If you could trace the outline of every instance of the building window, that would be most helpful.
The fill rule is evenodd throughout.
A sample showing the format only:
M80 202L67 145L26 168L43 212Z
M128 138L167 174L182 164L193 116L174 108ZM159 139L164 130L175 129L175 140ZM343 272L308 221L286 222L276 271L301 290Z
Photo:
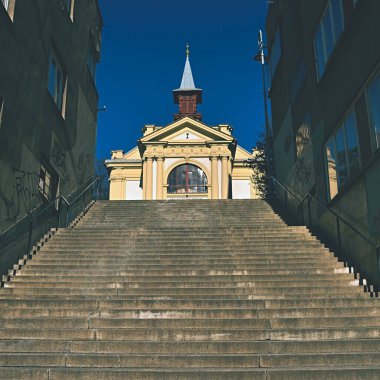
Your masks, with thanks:
M52 179L51 175L43 165L41 163L40 168L39 181L38 183L39 191L46 200L51 200L52 198Z
M309 112L304 118L296 134L296 153L298 159L301 155L302 155L309 143L311 138L311 116Z
M49 73L48 88L49 92L63 116L65 115L66 98L67 76L64 71L60 63L55 54L52 53L50 56L49 69Z
M0 94L0 126L1 128L3 116L4 100L1 96Z
M96 57L95 50L93 47L92 43L90 43L89 51L87 59L87 65L91 74L91 75L95 82L96 74L96 69L97 61Z
M5 9L8 13L10 18L13 20L14 13L15 3L16 0L0 0L0 1Z
M367 96L368 110L370 122L371 134L372 145L374 150L380 148L380 71L369 85L367 91Z
M9 7L9 0L1 0L2 3L6 10L8 11Z
M207 184L207 177L205 173L198 167L194 165L189 164L186 164L175 167L170 173L168 179L168 193L174 194L195 193L208 193Z
M274 75L281 56L281 42L280 29L278 25L275 33L274 38L270 51L270 65L271 77L273 78Z
M327 6L317 27L314 37L314 44L318 79L322 78L326 64L344 28L344 20L342 4L342 0L329 0Z
M348 181L348 179L358 172L360 168L359 150L358 143L356 120L355 114L353 110L340 126L336 132L330 138L327 142L325 148L325 156L327 168L327 174L329 185L329 199L333 199L336 195Z
M74 4L75 0L61 0L62 7L67 14L68 14L72 21L73 21L74 11Z

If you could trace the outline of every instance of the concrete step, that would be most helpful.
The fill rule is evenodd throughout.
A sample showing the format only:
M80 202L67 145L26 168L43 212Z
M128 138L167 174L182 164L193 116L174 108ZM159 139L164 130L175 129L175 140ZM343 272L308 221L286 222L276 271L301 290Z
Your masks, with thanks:
M65 380L69 379L88 380L92 380L96 378L98 380L155 380L159 379L176 380L199 380L203 379L218 380L222 379L261 380L306 380L318 380L324 378L336 380L355 380L359 379L372 380L378 380L378 376L380 372L380 367L367 368L350 366L351 367L338 367L326 369L318 368L275 368L267 369L261 368L239 369L237 368L232 371L228 368L180 369L118 369L66 368L38 369L30 367L21 368L17 367L0 368L0 376L9 380Z
M241 274L216 274L208 275L204 274L198 275L192 275L188 274L180 275L137 275L139 274L126 276L116 275L100 275L96 277L85 274L83 275L62 275L58 277L52 274L47 273L39 278L33 275L12 276L9 283L28 283L32 285L36 282L53 283L63 282L98 283L100 284L112 282L121 282L140 281L145 282L166 281L170 282L175 281L185 282L190 281L202 282L211 281L227 281L231 282L242 281L273 281L277 282L284 281L291 281L298 282L311 280L342 281L350 281L355 279L353 273L342 273L338 274L328 273L313 273L307 274L299 273L277 274L275 278L270 274L258 274L254 275L250 274L245 275Z
M80 297L67 299L65 298L45 298L28 296L26 299L19 299L9 298L0 300L0 306L3 312L11 312L17 309L40 309L48 311L59 309L77 310L78 309L91 309L96 310L98 314L100 309L130 309L161 308L165 307L170 308L207 308L211 307L218 308L254 308L258 313L273 310L281 312L308 311L317 313L317 309L339 310L340 308L354 310L358 308L361 310L380 308L379 299L370 298L364 294L358 295L347 295L344 297L319 298L311 299L309 297L287 300L260 300L243 298L201 299L203 298L190 299L182 296L178 298L160 297L141 297L125 296L112 299L84 299Z
M17 365L22 366L68 367L129 368L150 368L154 369L171 367L176 368L208 368L212 367L231 368L258 368L287 367L302 367L317 366L324 367L348 365L355 366L380 366L380 353L360 353L306 354L268 355L246 354L188 354L184 355L178 354L109 354L105 355L101 354L41 353L0 353L0 366L4 367Z
M313 341L325 340L370 339L380 339L380 329L376 327L331 328L287 329L245 329L231 328L227 329L204 327L160 328L155 326L151 328L135 327L118 329L107 328L87 329L52 329L12 328L0 329L0 340L8 340L12 339L21 340L30 340L45 339L79 341L86 340L100 341L105 340L123 341L130 340L175 341L231 341L235 340L240 341L274 340L279 341L302 341L306 340Z
M306 320L310 318L347 318L362 317L369 318L374 317L378 318L380 314L380 308L376 307L354 308L345 307L339 308L289 309L250 309L250 306L243 306L239 305L240 309L235 310L221 306L217 307L212 305L200 307L174 307L166 306L160 304L155 307L141 306L140 307L126 306L118 308L116 306L112 308L104 309L97 307L84 307L80 308L58 307L45 310L49 303L45 303L44 306L31 308L21 307L4 311L0 320L0 326L9 327L14 323L18 325L23 321L27 324L33 325L39 323L44 323L48 324L53 323L49 319L63 318L67 319L72 318L87 318L94 318L98 316L111 318L130 317L170 317L174 317L182 315L190 315L194 318L248 318L274 319L297 318L302 318ZM34 320L37 318L44 318L39 321Z
M73 292L64 294L60 293L52 294L17 294L17 299L24 301L27 299L38 299L43 298L49 300L54 300L58 299L67 300L115 300L126 299L160 300L164 299L169 300L175 299L190 300L197 298L205 300L220 300L226 298L232 298L238 300L253 300L272 301L276 300L293 301L302 300L306 298L313 301L327 300L334 299L338 302L343 300L352 299L358 300L362 299L370 299L369 294L360 292L336 294L330 293L318 294L318 293L308 295L304 293L278 294L272 294L274 293L264 295L256 294L235 294L231 295L221 294L210 294L202 293L194 295L192 294L166 295L128 294L107 294L99 295L86 293L78 294ZM0 294L0 299L7 300L14 298L13 294Z
M250 329L283 329L296 328L300 329L323 328L340 328L375 327L380 325L380 321L377 315L373 316L353 317L340 316L330 317L317 316L318 318L300 316L299 318L274 318L270 319L260 318L255 310L188 310L127 310L108 309L110 310L100 310L99 317L51 317L15 318L11 320L4 318L0 319L0 328L4 329L13 328L41 328L46 329L103 328L156 328L178 328L182 326L198 328L218 328L224 329L237 328L242 325Z
M102 287L124 289L145 289L161 287L174 287L178 289L185 288L216 288L220 287L227 288L277 288L281 287L286 288L297 288L301 286L316 287L322 287L333 286L337 287L358 286L360 280L352 280L348 281L345 279L339 280L339 278L332 280L316 280L296 281L292 280L288 281L274 281L269 279L265 281L245 281L244 279L239 281L223 280L214 279L213 281L193 281L189 280L175 281L127 281L123 282L119 281L109 281L102 284ZM21 289L28 288L63 288L67 289L72 288L95 288L100 286L99 282L69 281L70 282L58 281L53 284L48 282L41 281L39 282L36 281L32 282L10 282L4 285L7 288Z
M235 258L231 257L219 258L206 258L181 259L147 259L143 258L139 259L111 259L99 258L98 260L90 259L80 259L76 260L77 266L91 268L102 266L110 269L121 267L162 267L166 268L174 266L191 267L196 266L205 267L203 266L228 267L242 266L269 265L292 265L296 266L301 265L308 265L335 264L338 262L336 258L331 257L317 258L304 258L300 257L276 259L254 258ZM47 266L72 267L72 260L68 259L66 260L60 259L52 260L49 258L30 261L27 264L30 268Z
M201 269L197 269L173 270L165 268L151 269L147 268L130 270L124 269L110 269L104 268L102 272L89 269L84 272L79 267L77 270L61 271L63 273L57 274L58 270L52 271L37 271L33 268L31 269L28 265L17 271L15 278L21 278L25 276L31 276L35 278L38 276L42 278L54 276L60 277L61 276L79 276L74 272L78 272L84 276L89 276L95 278L103 276L142 276L146 275L151 276L190 276L194 277L201 276L232 275L262 275L275 277L279 275L320 275L318 274L334 275L349 274L349 268L344 267L340 262L332 267L323 266L314 268L308 268L298 269L293 267L287 269L279 268L265 269L267 268L249 269L240 269L230 268L222 270L209 269L205 268Z
M361 353L365 352L380 353L380 339L369 339L353 340L319 341L278 341L274 342L266 341L194 341L190 342L180 341L159 342L155 341L75 341L53 340L4 340L0 341L0 352L5 353L9 352L22 353L28 353L32 352L39 353L50 352L73 353L122 353L126 354L135 353L153 354L158 353L164 354L169 353L187 354L206 353L216 354L221 353L235 354L233 353L268 354L308 354L317 352L322 353Z

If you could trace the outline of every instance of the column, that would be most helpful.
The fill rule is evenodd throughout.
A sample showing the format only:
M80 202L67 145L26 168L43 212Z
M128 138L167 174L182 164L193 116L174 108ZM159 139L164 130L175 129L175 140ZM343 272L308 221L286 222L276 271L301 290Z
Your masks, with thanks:
M145 159L143 159L143 200L146 200L146 194L147 182L147 178L146 174L147 170L146 171L147 164Z
M211 196L212 194L212 199L218 199L219 197L218 178L218 157L214 156L212 156L211 159L211 179L212 191Z
M156 190L157 198L158 200L163 199L163 161L164 161L163 157L158 157L157 160L157 181Z
M153 159L152 157L148 157L146 163L147 163L146 174L146 200L152 200L153 190L152 182L153 180Z
M222 189L221 190L222 199L227 199L228 197L228 157L222 157L222 185L221 183Z

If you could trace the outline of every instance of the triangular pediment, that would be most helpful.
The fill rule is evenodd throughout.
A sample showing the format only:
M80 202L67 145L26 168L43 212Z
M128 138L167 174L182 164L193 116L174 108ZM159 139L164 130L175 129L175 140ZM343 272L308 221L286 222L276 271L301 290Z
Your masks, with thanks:
M249 158L252 158L252 154L245 149L238 145L236 149L235 156L235 160L245 160Z
M231 142L235 139L233 137L205 124L191 118L185 117L143 137L140 141L143 143L156 142L164 142L179 141L184 142L191 141L196 142L213 140L214 141L222 141Z
M136 147L132 149L131 150L124 154L123 158L126 159L136 160L141 159L140 153L138 147Z

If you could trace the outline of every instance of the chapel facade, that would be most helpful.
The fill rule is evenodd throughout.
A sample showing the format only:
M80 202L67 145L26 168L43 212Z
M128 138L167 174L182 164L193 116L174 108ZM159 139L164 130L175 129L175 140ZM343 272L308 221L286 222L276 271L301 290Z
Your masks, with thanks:
M252 154L238 145L236 140L233 136L231 126L224 124L213 126L206 125L202 120L202 115L197 109L197 105L202 103L202 90L195 87L189 59L189 50L187 46L186 61L180 88L173 90L174 103L179 105L179 110L174 116L174 121L167 126L145 125L142 130L143 136L139 139L136 147L126 153L121 150L115 150L111 152L111 159L104 162L110 174L110 200L151 200L174 199L246 199L257 198L253 178L253 171L246 163L247 159L252 158Z

